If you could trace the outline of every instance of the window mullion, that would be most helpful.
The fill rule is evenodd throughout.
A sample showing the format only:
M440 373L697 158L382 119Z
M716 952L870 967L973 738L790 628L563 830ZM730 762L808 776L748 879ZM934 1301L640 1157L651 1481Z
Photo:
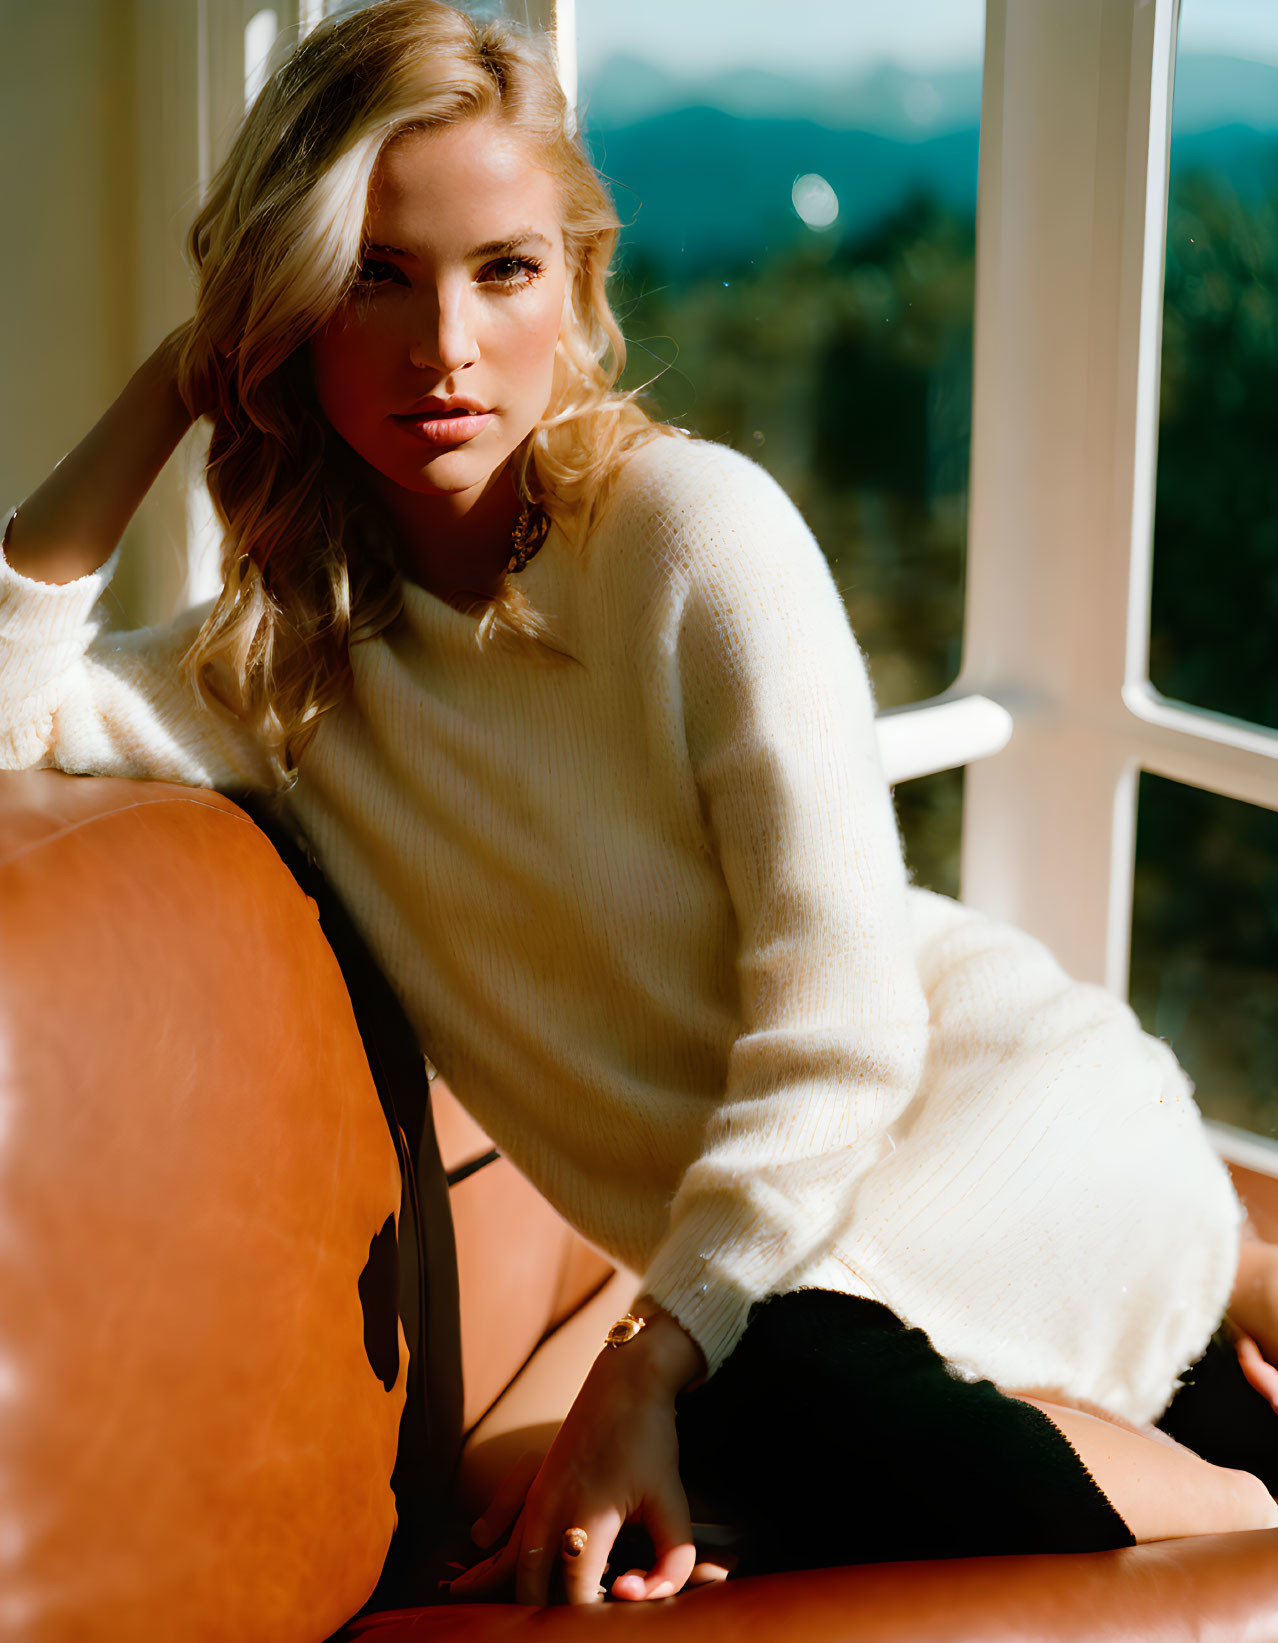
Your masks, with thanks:
M1156 403L1161 283L1146 278L1152 241L1162 257L1168 144L1152 123L1165 120L1174 49L1176 1L988 0L978 210L972 470L964 669L955 689L988 696L1011 710L1017 727L1007 750L971 769L965 793L963 891L965 900L1021 925L1048 943L1072 973L1125 991L1136 790L1134 752L1111 735L1127 677L1133 540L1148 534Z
M1005 708L987 698L948 692L931 700L881 712L876 718L876 732L881 761L889 785L969 764L997 753L1006 746L1013 732L1013 720Z
M1124 739L1137 749L1144 768L1173 780L1189 783L1237 800L1278 810L1278 730L1245 723L1222 714L1169 702L1147 683L1129 688L1125 697L1130 716Z

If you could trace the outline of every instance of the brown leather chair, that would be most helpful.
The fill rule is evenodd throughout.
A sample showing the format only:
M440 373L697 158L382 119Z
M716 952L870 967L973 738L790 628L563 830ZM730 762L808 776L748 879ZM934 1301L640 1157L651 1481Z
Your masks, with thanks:
M308 904L261 833L226 799L196 790L28 773L0 779L0 1638L36 1643L213 1638L315 1643L357 1610L378 1577L396 1518L390 1482L407 1379L407 1352L385 1273L400 1201L400 1172L337 965Z
M402 1334L391 1379L384 1300L374 1283L378 1236L401 1201L395 1154L350 1009L310 908L261 835L229 800L180 788L39 774L0 777L0 1586L0 1638L36 1643L177 1638L219 1643L322 1643L371 1593L391 1538L394 1447L406 1377ZM656 1628L673 1643L742 1633L762 1640L993 1643L997 1640L1278 1639L1278 1531L1177 1540L1107 1553L858 1567L727 1582L655 1604L535 1611L508 1604L440 1606L365 1615L339 1632L372 1643L534 1636L546 1643L588 1628ZM466 1440L453 1508L459 1524L479 1510L516 1453L545 1441L635 1282L581 1243L508 1164L437 1083L432 1094L441 1154L452 1179ZM1272 1183L1239 1177L1261 1230L1278 1234Z

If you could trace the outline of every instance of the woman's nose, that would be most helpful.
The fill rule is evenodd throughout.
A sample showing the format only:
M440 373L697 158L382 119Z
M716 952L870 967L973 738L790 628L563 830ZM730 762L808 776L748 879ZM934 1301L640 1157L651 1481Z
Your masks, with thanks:
M471 308L463 291L424 293L414 316L414 323L409 345L409 359L414 366L448 375L474 364L479 356L479 345Z

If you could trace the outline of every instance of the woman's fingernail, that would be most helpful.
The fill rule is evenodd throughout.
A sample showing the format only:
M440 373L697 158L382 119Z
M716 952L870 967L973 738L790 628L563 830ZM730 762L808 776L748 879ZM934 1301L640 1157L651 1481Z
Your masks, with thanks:
M654 1599L664 1598L670 1596L673 1591L673 1584L668 1581L663 1581L656 1586L649 1596Z
M488 1548L493 1542L493 1535L486 1521L482 1517L471 1526L470 1534L473 1543L482 1549Z

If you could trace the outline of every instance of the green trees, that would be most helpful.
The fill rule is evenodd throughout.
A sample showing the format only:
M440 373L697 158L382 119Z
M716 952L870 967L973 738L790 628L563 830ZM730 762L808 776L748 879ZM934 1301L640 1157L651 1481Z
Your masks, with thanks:
M1178 178L1169 209L1150 679L1169 696L1278 728L1278 669L1272 664L1278 604L1278 169L1275 163L1273 192L1248 203L1205 171Z
M613 296L631 348L624 384L640 387L656 413L755 456L798 503L829 559L869 665L880 708L936 695L955 680L960 658L970 429L974 222L919 191L870 231L847 239L812 232L777 253L689 276L638 251L627 255ZM918 881L957 894L963 773L955 771L901 785L895 796L909 859Z
M1151 682L1170 697L1278 728L1278 669L1274 661L1278 606L1278 163L1271 188L1248 199L1208 171L1188 172L1174 180L1169 213L1151 634ZM1142 778L1131 998L1149 1029L1169 1039L1198 1084L1200 1103L1216 1117L1267 1133L1278 1134L1278 814L1146 775Z

